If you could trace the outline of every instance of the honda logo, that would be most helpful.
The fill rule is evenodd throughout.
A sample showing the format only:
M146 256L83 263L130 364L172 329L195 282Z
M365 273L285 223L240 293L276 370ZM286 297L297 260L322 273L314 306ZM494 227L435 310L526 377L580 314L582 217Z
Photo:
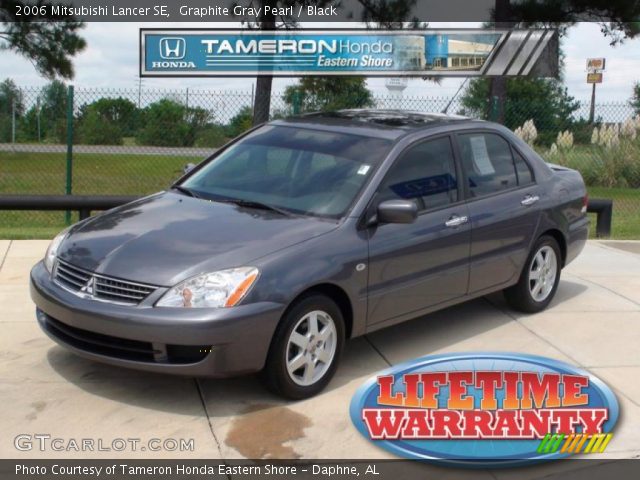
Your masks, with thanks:
M160 39L159 44L160 56L162 59L173 60L179 60L184 58L186 53L186 43L184 38L180 37L165 37Z

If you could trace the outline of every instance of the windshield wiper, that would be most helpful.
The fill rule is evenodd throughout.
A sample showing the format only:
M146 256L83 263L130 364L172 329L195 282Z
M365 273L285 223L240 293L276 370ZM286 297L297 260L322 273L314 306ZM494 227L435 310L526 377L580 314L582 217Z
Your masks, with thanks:
M260 209L273 211L278 213L284 216L293 216L293 213L289 211L275 206L260 202L256 201L240 199L232 198L225 198L223 199L215 199L215 201L219 201L225 203L232 203L244 207Z
M202 198L195 191L183 186L179 185L173 185L172 188L192 197L197 199Z

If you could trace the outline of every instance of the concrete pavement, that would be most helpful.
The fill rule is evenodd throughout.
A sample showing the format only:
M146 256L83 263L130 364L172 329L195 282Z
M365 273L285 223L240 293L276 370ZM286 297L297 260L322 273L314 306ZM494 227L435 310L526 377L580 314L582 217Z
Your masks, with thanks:
M169 458L392 458L389 454L364 439L352 425L347 411L353 393L366 379L387 366L427 354L475 350L499 350L538 354L569 362L592 371L613 388L621 405L622 415L605 456L621 458L640 456L640 386L635 380L640 377L640 258L626 242L623 249L612 243L590 241L582 255L564 271L557 296L548 311L535 315L521 315L509 309L499 294L480 299L348 342L341 368L327 390L316 398L299 402L285 402L265 392L255 376L224 380L178 378L113 368L75 357L49 340L36 325L33 306L28 293L28 269L44 255L48 241L0 241L0 322L3 330L0 339L0 426L0 458L88 457ZM101 438L107 446L116 438L139 438L144 443L153 438L194 439L195 451L58 451L17 451L13 444L16 435L42 433L65 439ZM494 475L508 477L511 473L504 471Z

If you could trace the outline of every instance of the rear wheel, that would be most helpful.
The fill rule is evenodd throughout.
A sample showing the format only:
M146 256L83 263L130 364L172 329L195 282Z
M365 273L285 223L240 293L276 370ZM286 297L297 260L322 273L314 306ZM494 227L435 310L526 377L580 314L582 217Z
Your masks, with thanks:
M278 394L291 399L299 399L311 397L325 388L336 371L344 343L344 321L339 307L328 297L321 295L314 295L303 298L290 308L283 318L275 333L263 375L268 388Z
M516 309L528 313L534 313L545 309L554 297L559 282L561 270L561 254L557 241L552 237L546 235L539 238L535 244L528 258L518 283L504 291L505 296L509 304Z

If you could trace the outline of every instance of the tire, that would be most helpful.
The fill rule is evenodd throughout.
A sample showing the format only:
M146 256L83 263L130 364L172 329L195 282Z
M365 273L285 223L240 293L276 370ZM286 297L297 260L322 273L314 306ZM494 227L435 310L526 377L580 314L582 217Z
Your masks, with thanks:
M529 255L517 284L503 291L505 298L511 307L524 313L534 313L544 310L552 300L555 295L560 279L562 265L561 254L557 241L551 236L542 235L535 243Z
M302 298L288 309L277 328L272 340L266 364L262 376L267 388L279 395L294 400L304 399L314 396L325 388L335 373L342 353L345 339L345 330L342 312L335 302L325 295L314 294ZM316 331L313 328L313 323L317 325Z

